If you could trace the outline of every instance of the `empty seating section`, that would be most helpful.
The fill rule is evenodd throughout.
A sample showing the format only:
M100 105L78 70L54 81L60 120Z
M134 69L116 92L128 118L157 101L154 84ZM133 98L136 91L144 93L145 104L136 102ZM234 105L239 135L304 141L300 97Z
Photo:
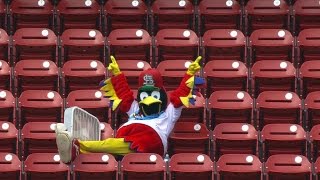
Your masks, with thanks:
M213 29L205 32L203 36L203 48L205 52L204 51L205 62L207 62L215 60L234 60L241 61L246 63L247 58L246 43L246 38L241 31L233 29Z
M114 56L118 60L141 60L145 61L150 62L151 54L151 48L152 42L151 38L149 34L146 30L140 29L116 29L111 32L108 37L108 42L110 50L110 54Z
M300 72L300 77L301 81L300 82L301 94L304 98L305 97L310 93L316 91L320 91L319 81L320 73L320 61L315 60L313 61L309 61L305 62L301 65Z
M285 1L286 0L280 0L276 1L270 0L265 1L253 0L249 0L245 7L245 13L247 16L246 22L246 26L249 32L251 32L258 29L273 29L282 28L289 29L289 8Z
M105 50L104 49L105 39L100 31L92 29L67 29L62 33L61 38L61 45L62 50L61 55L62 55L61 60L65 62L71 60L80 60L84 59L89 60L97 60L102 62L105 63L105 53L104 55Z
M293 12L294 16L293 17L295 21L294 22L294 26L293 26L295 34L297 34L301 31L305 29L316 28L320 28L320 17L319 4L317 1L311 0L297 0L293 6Z
M296 89L296 70L293 65L293 64L287 61L275 60L264 60L254 63L254 64L251 70L252 84L253 82L252 88L254 92L256 98L260 92L267 91L293 91L293 93Z
M53 91L43 90L27 90L23 92L22 92L19 98L18 97L19 105L18 103L20 122L19 121L20 127L24 125L25 123L30 122L61 122L62 114L63 101L61 97L58 92Z
M59 85L58 68L55 63L49 60L22 60L18 62L17 62L14 69L15 73L15 85L17 94L20 95L22 91L29 90L46 90L59 91L59 89L58 85Z
M249 179L261 179L262 177L262 164L257 156L256 156L249 154L227 154L222 156L221 156L217 162L217 170L219 179L229 180L238 179L242 180Z
M133 1L131 0L124 0L120 1L114 0L110 0L105 3L104 10L106 15L105 24L105 29L108 33L114 29L128 29L132 28L143 29L148 30L149 28L148 24L149 26L148 8L144 1L140 0Z
M1 124L0 131L0 152L6 153L4 152L17 154L18 146L18 131L13 123L6 121L0 121L0 126Z
M222 123L246 123L251 124L253 119L253 100L247 92L238 91L232 90L228 90L224 91L216 91L212 93L208 99L208 107L209 115L208 119L211 128L215 127L215 125Z
M0 107L0 120L3 121L7 121L11 122L16 123L16 101L13 95L10 91L6 90L1 90L0 93L0 102L1 100Z
M53 10L54 8L52 4L49 0L44 0L39 2L38 0L31 0L27 1L21 0L14 0L10 5L10 12L12 15L10 20L13 27L12 26L13 31L17 29L24 28L48 28L52 29L54 24L53 19Z
M256 100L256 107L259 129L261 130L264 125L269 124L286 123L297 124L301 124L301 101L299 97L296 93L285 91L266 91L261 93L260 93Z
M57 37L52 30L44 28L22 28L17 30L14 34L12 38L14 47L12 57L13 55L13 57L12 61L16 63L20 60L31 59L50 60L56 63L57 63L56 53L57 47Z
M61 34L64 30L69 29L76 29L74 28L83 29L96 29L101 30L101 18L100 13L101 9L98 3L98 1L92 0L88 1L80 0L60 0L57 6L57 10L59 25L60 29L57 31Z
M169 1L163 0L158 0L154 1L151 8L151 12L153 16L152 23L152 28L154 33L158 32L158 30L165 29L170 28L168 29L173 29L177 28L182 29L194 29L195 23L194 14L195 10L193 5L192 4L189 0L173 0Z
M214 165L209 156L199 153L179 153L181 154L176 154L172 156L169 163L170 179L183 180L190 180L198 178L201 179L212 179L213 175L212 171Z
M118 165L118 163L113 156L109 154L95 153L92 153L88 154L81 154L74 160L73 165L73 170L75 174L73 179L92 179L92 178L97 180L108 179L116 179L117 175Z
M6 61L0 60L0 88L3 89L10 90L11 88L11 84L10 79L11 81L11 69L9 65Z
M0 178L3 179L20 179L21 175L21 170L22 164L17 155L9 153L1 152L0 155Z
M185 180L194 179L240 180L251 179L286 179L290 180L319 179L320 175L320 47L320 10L319 2L314 0L60 0L0 0L0 179L26 179L30 180L57 179L181 179ZM181 115L168 138L168 150L164 154L134 153L121 157L101 153L81 154L69 166L60 162L55 141L55 124L63 121L65 108L77 106L96 116L100 121L101 139L115 137L118 126L127 121L127 116L109 108L110 101L99 91L99 83L113 75L106 67L110 64L110 55L114 55L136 98L137 94L139 74L146 69L155 68L161 72L168 97L179 85L188 67L200 54L203 58L200 62L201 69L197 75L204 78L206 83L195 96L196 102L188 108L183 107Z
M320 36L317 32L320 30L318 29L304 29L306 30L302 30L297 37L297 44L298 50L297 55L300 60L298 63L302 64L303 62L313 60L319 60L320 56L319 50L320 40Z
M23 157L26 158L29 154L36 153L57 153L57 149L55 139L56 134L55 133L55 128L56 124L52 122L29 122L24 125L21 131L21 138L23 142L22 149L23 147L24 152Z
M199 53L198 45L199 43L199 39L197 35L196 35L194 31L186 29L163 29L159 31L155 37L155 44L156 48L155 52L156 62L159 62L167 60L194 60L197 56Z
M199 5L199 12L200 24L199 24L201 31L202 29L201 34L202 34L206 31L212 29L240 29L242 28L241 7L237 0L232 0L228 1L222 0L217 0L213 1L209 0L202 0L200 4Z
M205 125L201 123L187 122L177 122L169 138L169 154L184 153L199 153L208 154L209 144L209 132Z
M4 29L0 29L0 56L1 60L5 60L3 61L9 62L10 65L11 59L9 57L9 37L7 33Z
M124 157L121 162L121 179L137 179L146 180L151 179L160 180L164 179L165 175L165 163L163 159L160 155L156 154L148 153L132 153L125 156Z
M32 153L34 154L30 154L24 162L24 172L25 170L24 178L29 180L30 179L34 180L49 179L69 179L70 177L70 170L68 166L60 161L60 156L55 153Z
M64 63L62 70L63 83L65 87L64 88L65 92L63 93L66 95L71 91L85 89L94 89L98 90L99 88L99 83L106 78L106 69L102 62L93 60L71 60L73 61L68 61Z
M283 155L274 155L269 157L265 164L266 170L267 175L268 179L281 179L300 180L306 180L310 179L311 173L311 164L308 159L304 156L299 156L291 154L285 154Z
M277 154L295 154L306 155L306 133L303 128L299 125L295 124L269 124L264 126L261 132L261 139L264 143L264 156L266 160L269 156L271 156Z
M282 29L260 29L253 31L253 32L250 37L250 46L249 44L250 51L251 63L262 60L283 60L293 62L293 55L294 39L290 32L286 30Z
M206 64L203 69L203 75L206 79L207 81L207 96L211 96L210 95L213 91L226 90L234 90L245 91L249 88L248 79L248 69L244 63L240 61L234 60L215 60L207 63Z
M226 154L257 154L258 150L258 132L252 125L244 123L222 123L217 125L213 131L213 135L214 143L212 147L214 158L216 161L220 157Z

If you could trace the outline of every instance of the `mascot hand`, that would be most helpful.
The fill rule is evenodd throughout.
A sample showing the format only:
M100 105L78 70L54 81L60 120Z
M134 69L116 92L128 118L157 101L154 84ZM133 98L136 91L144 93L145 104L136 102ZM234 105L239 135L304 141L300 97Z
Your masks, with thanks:
M120 74L121 74L120 68L119 67L117 63L115 58L113 57L115 56L110 56L112 62L109 64L108 69L108 70L112 72L112 74L116 76Z
M201 56L198 56L196 60L190 64L189 68L188 66L187 74L192 76L196 74L200 69L201 68L199 64L199 63L202 58Z

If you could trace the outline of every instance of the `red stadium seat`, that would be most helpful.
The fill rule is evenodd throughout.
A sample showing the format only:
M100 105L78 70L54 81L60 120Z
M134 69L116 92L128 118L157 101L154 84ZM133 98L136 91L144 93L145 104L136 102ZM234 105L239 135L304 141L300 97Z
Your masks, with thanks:
M175 90L180 84L187 70L187 68L192 62L193 61L183 60L170 60L166 61L161 61L157 66L157 70L160 72L164 82L165 89L169 91L171 90Z
M252 125L243 123L221 123L216 126L213 131L213 138L214 142L213 146L214 156L217 160L221 155L228 154L256 154L257 151L258 133L254 127Z
M301 119L301 101L297 94L293 92L283 91L265 91L260 93L256 100L257 115L259 123L259 129L262 129L263 126L267 124L281 124L286 123L295 124L299 124Z
M110 179L115 180L117 176L118 167L118 163L115 159L111 154L94 153L91 153L87 154L79 154L73 162L74 180L83 179L90 179L101 180Z
M98 90L78 90L74 91L71 91L67 97L66 100L66 106L69 107L77 106L87 111L98 118L100 121L104 122L108 122L108 121L110 117L109 104L109 100L106 98L102 98L102 93Z
M85 1L73 0L59 0L59 2L57 6L57 11L59 16L60 24L60 34L66 29L99 29L99 27L101 23L100 11L101 11L98 1L92 0Z
M10 68L8 63L6 61L0 60L0 89L2 89L9 90L11 86L11 68Z
M241 7L239 3L237 1L233 0L228 2L225 0L214 0L216 1L208 0L202 0L199 5L199 9L200 19L201 24L200 24L202 31L202 35L206 30L213 29L237 29L241 28Z
M19 60L30 59L51 60L57 63L56 59L56 55L57 37L52 30L44 28L22 28L17 30L13 36L13 44L15 48L15 54L14 52L15 57L14 61L18 63Z
M16 108L16 101L11 92L6 90L0 90L0 121L7 121L15 123L16 119L16 112L15 114Z
M251 53L251 64L257 61L262 60L280 60L293 62L292 57L293 59L293 52L294 40L290 32L286 30L278 29L260 29L255 31L251 34L250 39L251 45L250 43Z
M294 91L297 86L295 82L296 73L296 69L294 68L293 64L287 61L277 60L264 60L254 63L254 64L251 70L251 74L252 80L255 97L257 97L260 92L267 91Z
M1 33L0 40L0 59L5 61L9 62L10 65L11 63L8 56L8 51L9 41L9 37L6 31L2 29L0 29L0 35ZM0 10L0 14L1 14L1 10L3 9L1 9ZM0 4L0 8L2 7L1 6ZM0 19L1 21L1 16ZM1 2L0 3L1 4Z
M228 154L221 156L217 162L217 169L219 180L233 180L235 179L240 180L255 179L257 180L262 179L262 164L257 156L249 154Z
M70 91L85 89L99 89L99 83L106 78L106 69L104 65L100 61L88 60L71 60L73 61L68 61L64 63L62 70L62 74L64 78L65 92L66 96Z
M53 11L54 7L53 6L49 0L45 0L41 1L37 0L30 0L26 1L22 0L13 0L10 6L10 10L12 14L12 19L11 19L13 26L14 29L27 28L52 28L53 26Z
M15 87L17 88L18 96L22 91L29 90L51 90L58 91L59 87L58 85L59 81L58 76L58 68L54 62L47 60L22 60L18 62L17 62L14 71L15 69Z
M194 106L192 103L188 108L183 107L180 117L178 120L178 122L186 122L201 123L205 123L204 111L205 107L205 99L201 93L198 93L195 98L195 102ZM173 91L167 91L167 96L170 97L170 93Z
M60 161L60 156L54 153L32 153L34 154L30 154L24 162L24 165L25 179L29 180L33 180L56 179L69 179L70 177L70 171L68 165L67 165Z
M117 62L121 71L122 72L123 72L126 77L128 83L131 89L136 90L139 88L138 82L138 78L141 72L150 68L151 68L150 64L148 62L139 60L117 60ZM111 73L112 72L109 72L109 76Z
M7 9L6 7L5 0L0 0L0 28L5 28L6 25L7 27L6 19L5 21L6 17L6 13Z
M55 128L56 124L52 122L29 122L24 125L21 131L21 137L23 145L23 157L26 158L29 154L36 153L57 153L57 147L55 139L56 139Z
M208 154L209 146L209 136L210 132L209 131L204 124L200 123L188 122L177 122L171 133L169 137L169 148L168 152L171 154L182 153L199 153Z
M21 170L22 164L18 157L14 154L4 153L0 153L0 179L5 179L19 180L21 176Z
M242 91L228 90L223 91L216 91L211 94L208 100L208 108L210 112L210 116L208 117L210 121L211 127L213 127L218 124L223 123L246 123L250 124L252 120L253 100L247 92Z
M164 180L165 176L165 163L161 156L157 154L147 153L131 153L125 156L124 156L121 162L121 180L129 179L136 180Z
M319 48L320 44L320 36L318 32L319 32L320 28L318 29L308 29L302 30L299 34L297 38L298 53L298 59L300 59L299 63L301 64L306 61L315 60L319 60L320 58Z
M310 129L315 125L320 124L320 91L315 91L310 93L306 96L306 97L304 101L305 114L304 120L309 130Z
M116 56L114 57L118 60L141 60L145 61L150 62L151 54L151 44L152 44L150 35L149 34L146 30L138 29L117 29L112 31L111 32L108 37L108 41L110 48L110 54Z
M20 120L20 124L21 126L28 122L60 122L61 120L62 113L63 101L61 97L58 93L54 91L42 90L29 90L22 92L18 100L19 100Z
M270 29L281 28L288 29L289 25L289 7L284 0L275 1L271 0L264 1L256 0L249 0L246 6L245 7L245 11L247 18L247 23L246 21L247 27L248 27L250 32L257 29Z
M203 37L203 41L202 43L205 51L204 55L206 63L207 62L214 60L236 60L244 62L246 62L246 58L247 54L246 49L246 38L242 32L238 30L230 29L212 29L214 30L209 30L205 32Z
M320 174L320 158L317 158L316 162L314 164L315 170L316 178L319 178Z
M195 153L180 153L172 156L169 163L170 179L180 180L209 179L213 179L213 163L210 158L210 157L205 154Z
M273 179L290 180L309 180L311 175L311 164L305 156L301 156L290 154L282 154L280 155L274 155L269 157L265 164L266 168L267 178L269 180Z
M143 0L139 0L135 1L129 0L120 0L122 1L114 0L110 0L105 3L104 9L106 16L106 25L105 29L109 32L114 29L127 29L134 28L147 29L148 22L147 15L147 7Z
M226 90L233 90L246 91L248 87L247 79L248 75L248 69L243 62L242 62L235 60L214 60L216 61L211 61L207 63L204 67L203 72L204 76L207 80L207 96L209 96L213 91Z
M156 56L157 62L160 62L166 60L191 60L193 61L198 55L198 46L199 40L197 36L193 31L185 29L164 29L159 31L155 37L156 52Z
M318 1L312 0L297 0L293 6L294 17L295 33L298 34L298 32L305 29L316 28L320 28L320 20L319 15L320 17L319 5Z
M309 61L305 62L301 65L300 70L301 84L300 84L303 97L306 97L308 93L310 93L316 91L320 91L320 85L319 87L320 81L320 61L315 60L313 61Z
M0 152L15 153L13 154L17 153L18 139L18 131L15 126L15 125L9 122L5 121L0 121ZM0 176L1 178L1 174Z
M89 59L98 60L104 63L104 49L105 39L101 33L100 31L92 29L66 29L61 36L61 44L63 48L63 51L64 61L73 60L80 60L84 59L87 60Z
M310 133L309 133L311 144L312 142L311 151L313 160L317 159L319 156L320 148L319 150L320 140L320 125L314 125L310 131Z
M264 150L263 148L265 160L270 156L272 155L279 154L290 154L305 155L306 151L306 133L303 128L299 125L295 124L268 124L263 127L263 128L261 132L261 139L264 144Z
M190 1L188 0L180 1L182 0L169 0L171 1L163 0L157 0L152 4L151 11L151 12L153 16L153 32L156 34L157 31L163 29L194 29L194 7Z

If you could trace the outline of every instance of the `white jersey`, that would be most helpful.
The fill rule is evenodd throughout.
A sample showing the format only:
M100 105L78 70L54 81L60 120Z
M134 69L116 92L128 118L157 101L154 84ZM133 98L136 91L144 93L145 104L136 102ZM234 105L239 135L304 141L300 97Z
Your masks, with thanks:
M139 111L139 105L137 101L134 101L131 105L130 109L127 113L130 118L129 118L128 122L124 123L120 128L131 124L143 124L148 126L155 130L159 136L161 138L165 153L167 151L167 147L168 145L167 141L170 134L176 122L179 118L181 114L182 108L182 106L178 108L176 108L170 103L167 107L164 113L160 114L161 115L153 119L141 120L133 119L135 118L131 115Z

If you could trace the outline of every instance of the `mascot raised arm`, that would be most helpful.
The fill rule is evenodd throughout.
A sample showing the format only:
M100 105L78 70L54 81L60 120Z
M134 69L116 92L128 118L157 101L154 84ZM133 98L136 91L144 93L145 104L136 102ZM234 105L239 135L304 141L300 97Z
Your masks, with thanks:
M115 58L111 56L111 62L107 69L112 72L113 76L101 83L101 90L104 96L109 98L111 103L110 106L114 110L118 108L122 112L127 113L129 117L128 122L124 123L118 130L115 138L109 138L98 141L83 141L79 139L72 138L72 134L66 130L62 124L58 124L56 128L56 141L61 161L65 163L71 163L79 153L109 153L115 155L124 155L135 152L148 153L156 153L163 156L167 150L167 146L168 138L176 122L180 117L183 106L187 107L195 102L195 97L198 93L197 86L203 84L204 80L194 75L200 70L199 60L201 60L201 56L191 63L182 81L177 89L172 92L169 99L170 103L167 103L167 96L161 75L156 69L148 69L142 72L139 76L139 87L136 99L133 97L133 93L130 89L125 76L120 70Z

